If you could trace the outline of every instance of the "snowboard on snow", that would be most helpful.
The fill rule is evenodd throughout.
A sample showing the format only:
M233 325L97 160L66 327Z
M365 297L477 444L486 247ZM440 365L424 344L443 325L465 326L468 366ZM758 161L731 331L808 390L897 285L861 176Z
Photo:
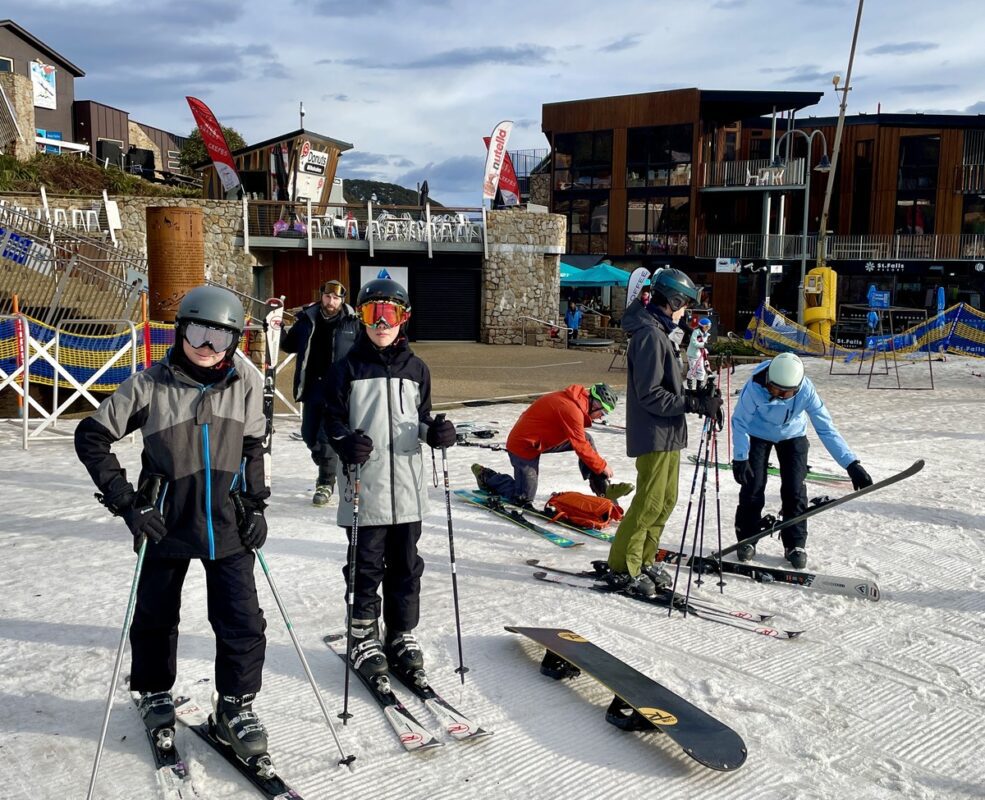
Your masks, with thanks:
M632 726L626 726L627 730L654 730L665 734L683 749L686 754L704 766L721 771L730 771L739 768L746 760L748 750L738 733L678 695L576 633L567 629L506 626L506 630L529 638L577 670L585 672L610 690L632 710ZM578 673L572 670L567 673L571 677Z

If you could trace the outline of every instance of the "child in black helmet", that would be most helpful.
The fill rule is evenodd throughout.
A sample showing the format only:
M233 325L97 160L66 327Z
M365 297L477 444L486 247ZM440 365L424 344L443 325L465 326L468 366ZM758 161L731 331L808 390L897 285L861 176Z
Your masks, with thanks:
M161 739L173 734L175 719L171 690L176 678L177 639L182 584L191 559L201 559L206 574L209 618L216 636L215 683L219 695L214 716L217 735L243 760L260 768L267 751L267 735L251 707L261 684L265 650L265 622L254 582L254 549L262 547L268 530L263 511L270 489L265 485L262 458L266 423L262 411L262 381L254 369L236 370L232 359L244 327L244 309L234 294L217 286L201 286L188 291L177 311L175 344L161 361L127 379L93 414L78 425L75 435L76 452L100 490L99 501L127 523L137 551L147 541L130 636L132 653L130 688L141 693L140 709L146 725ZM111 449L112 444L138 428L143 432L142 470L135 489Z
M349 622L352 632L351 665L372 682L380 680L391 669L414 678L424 673L422 649L412 631L418 626L420 581L425 566L416 549L428 500L421 442L437 449L455 445L455 425L446 420L436 421L431 417L431 384L428 366L411 351L404 330L412 309L405 288L392 279L375 279L361 288L355 305L364 329L352 350L333 369L328 379L324 415L327 436L340 458L340 485L350 484L346 492L340 493L338 524L345 529L351 545L343 575L353 590ZM352 552L353 510L351 480L358 465L361 485L356 552ZM379 624L381 611L386 630L383 644ZM354 575L348 571L354 556ZM377 592L382 584L382 602Z

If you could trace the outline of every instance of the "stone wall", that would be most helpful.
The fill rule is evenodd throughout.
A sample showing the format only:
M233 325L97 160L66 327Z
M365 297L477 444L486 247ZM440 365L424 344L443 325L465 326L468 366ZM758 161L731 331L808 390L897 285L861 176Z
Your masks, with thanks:
M541 173L529 175L529 202L550 208L551 186L550 184L551 178L550 172L543 174Z
M490 211L487 215L488 256L485 260L483 273L481 341L491 344L524 344L522 315L550 322L557 322L560 297L560 255L563 251L566 234L566 220L561 215L532 213L523 211ZM527 320L528 343L541 345L549 342L548 327Z
M0 85L13 108L21 135L19 139L13 146L8 148L5 143L0 143L8 154L14 155L18 160L23 161L29 160L37 151L35 141L35 120L33 90L30 78L16 73L2 72L0 76Z

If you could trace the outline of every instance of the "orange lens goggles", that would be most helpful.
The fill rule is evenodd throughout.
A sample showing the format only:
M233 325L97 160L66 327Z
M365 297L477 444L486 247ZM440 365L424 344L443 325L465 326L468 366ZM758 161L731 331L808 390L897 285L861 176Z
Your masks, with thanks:
M358 310L362 324L373 327L378 326L397 327L408 320L410 316L410 311L400 305L388 302L371 302L361 305Z

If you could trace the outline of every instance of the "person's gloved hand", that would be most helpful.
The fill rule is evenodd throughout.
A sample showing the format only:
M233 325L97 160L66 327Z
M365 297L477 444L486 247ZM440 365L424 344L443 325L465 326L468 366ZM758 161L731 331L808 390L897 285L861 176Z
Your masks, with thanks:
M236 508L236 513L239 536L242 543L248 550L261 549L267 538L268 528L264 513L265 505L262 501L233 494L233 501Z
M372 439L361 430L357 430L336 441L335 448L344 464L353 465L362 465L368 461L374 447Z
M589 473L588 480L591 491L597 496L604 497L609 487L609 482L607 476L601 473Z
M720 392L716 389L710 392L703 390L685 390L685 412L697 414L714 419L719 428L724 424L724 416L722 411L723 403Z
M753 481L754 477L753 469L749 460L733 460L732 465L733 476L736 482L741 486L745 486Z
M847 473L851 479L854 490L858 490L872 485L873 481L871 477L857 459L847 467Z
M449 420L439 417L434 420L429 426L426 436L426 443L431 447L435 449L441 449L450 447L456 444L457 440L456 430L454 424Z
M167 535L168 531L163 517L157 508L147 503L134 503L119 510L118 514L125 522L134 538L134 551L139 552L142 537L146 536L151 544L157 544Z

